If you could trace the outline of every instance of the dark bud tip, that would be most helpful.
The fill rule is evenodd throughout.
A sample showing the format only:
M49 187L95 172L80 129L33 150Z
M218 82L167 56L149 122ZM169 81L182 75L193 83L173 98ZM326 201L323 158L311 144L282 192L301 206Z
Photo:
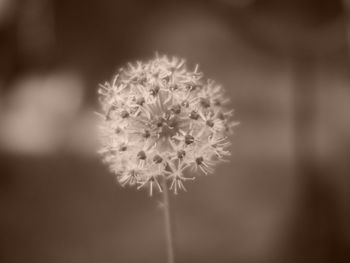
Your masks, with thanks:
M175 114L179 114L181 111L181 106L179 104L175 104L177 105L174 105L171 107L171 111Z
M202 164L204 160L203 157L199 157L195 159L197 165L201 165Z
M210 103L209 99L205 98L200 98L200 103L202 107L206 108L210 107Z
M178 89L178 88L177 84L171 84L169 88L171 91L174 91Z
M145 130L143 134L141 135L145 138L149 138L150 136L150 131L149 130Z
M189 102L186 100L184 101L180 104L184 107L188 108L189 106Z
M186 135L185 138L185 143L188 145L194 142L194 137L191 135Z
M118 107L116 105L112 105L109 109L109 111L112 111L117 110Z
M163 120L165 119L161 117L159 118L158 118L156 123L157 127L162 127L163 125L165 120Z
M186 88L190 91L194 91L198 86L194 84L190 84L192 85L187 85Z
M184 159L183 158L186 154L187 153L183 150L179 150L177 153L177 157L180 159Z
M140 77L138 81L139 81L140 84L144 84L147 80L146 76L141 76L143 77Z
M127 150L127 146L125 145L121 145L119 148L120 151L126 151Z
M136 104L141 106L145 103L145 99L142 97L140 97L136 99Z
M158 155L156 155L153 157L153 161L158 164L159 163L161 163L163 159L160 155L156 154Z
M225 115L221 112L220 111L217 115L217 118L221 120L225 120Z
M190 118L194 120L198 120L199 116L199 115L196 111L192 111L189 116Z
M146 155L144 151L140 151L139 153L138 151L137 157L141 160L145 160L146 159Z
M160 89L161 88L157 85L155 86L150 89L150 93L152 96L156 96L158 93Z
M129 113L125 110L123 110L120 114L120 115L122 118L126 118L129 117Z
M170 128L175 128L177 126L177 122L176 118L173 118L169 119L167 123Z
M217 106L221 106L221 102L217 99L214 100L214 105Z
M214 122L211 120L207 120L206 123L207 126L212 127L214 126Z

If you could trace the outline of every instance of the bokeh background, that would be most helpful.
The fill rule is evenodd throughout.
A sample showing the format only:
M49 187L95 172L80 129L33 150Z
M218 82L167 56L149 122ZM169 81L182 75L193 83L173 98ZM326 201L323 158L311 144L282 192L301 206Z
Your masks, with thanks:
M198 62L205 75L223 84L231 97L236 119L241 121L232 140L231 161L218 167L214 175L200 178L195 182L187 184L188 192L171 198L176 230L176 262L303 263L350 262L350 56L350 2L337 0L166 0L161 1L121 0L0 0L0 263L65 263L166 262L162 213L159 207L160 194L149 198L147 192L121 188L96 154L97 143L94 111L98 111L97 85L111 78L118 68L130 61L150 58L157 52L184 57L192 67Z

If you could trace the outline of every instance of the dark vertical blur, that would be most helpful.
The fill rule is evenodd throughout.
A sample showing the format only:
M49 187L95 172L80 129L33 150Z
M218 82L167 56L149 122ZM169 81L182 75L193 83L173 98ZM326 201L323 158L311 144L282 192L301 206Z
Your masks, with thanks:
M184 1L99 0L0 0L0 262L12 263L65 262L165 262L165 250L161 211L158 207L159 196L149 198L146 192L120 188L96 155L97 142L94 111L98 110L96 91L97 84L109 79L126 62L150 58L156 52L183 57L192 65L198 63L206 76L218 80L227 88L236 116L241 123L232 139L232 155L230 162L219 166L214 175L201 178L188 186L188 192L172 198L176 221L175 225L178 262L303 262L307 263L350 262L350 118L350 79L349 62L350 2L346 0L191 0Z

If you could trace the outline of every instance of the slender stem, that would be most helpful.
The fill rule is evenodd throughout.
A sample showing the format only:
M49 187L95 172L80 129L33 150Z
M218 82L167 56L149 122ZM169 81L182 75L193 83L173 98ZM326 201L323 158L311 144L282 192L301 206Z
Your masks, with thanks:
M167 255L167 263L174 263L175 261L174 253L174 249L173 230L171 220L170 206L169 197L168 187L166 183L166 179L162 180L163 196L164 208L163 206L164 212L164 224L166 237Z

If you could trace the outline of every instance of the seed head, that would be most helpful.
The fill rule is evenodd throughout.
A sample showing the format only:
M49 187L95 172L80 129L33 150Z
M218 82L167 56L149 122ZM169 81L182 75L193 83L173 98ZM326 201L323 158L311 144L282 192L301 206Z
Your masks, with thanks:
M176 195L179 190L185 190L184 182L195 178L186 176L184 172L189 169L198 170L205 174L213 172L213 166L222 160L230 154L227 149L229 145L228 136L232 129L237 123L231 121L232 111L228 111L225 107L228 101L224 94L222 87L210 80L204 81L197 67L192 71L187 69L184 60L175 57L171 59L165 56L158 56L147 62L138 62L120 70L112 82L101 85L99 91L102 110L102 119L100 127L100 134L102 146L100 152L121 185L137 185L138 189L144 187L148 187L152 195L154 186L162 192L158 179L169 181L169 187Z

